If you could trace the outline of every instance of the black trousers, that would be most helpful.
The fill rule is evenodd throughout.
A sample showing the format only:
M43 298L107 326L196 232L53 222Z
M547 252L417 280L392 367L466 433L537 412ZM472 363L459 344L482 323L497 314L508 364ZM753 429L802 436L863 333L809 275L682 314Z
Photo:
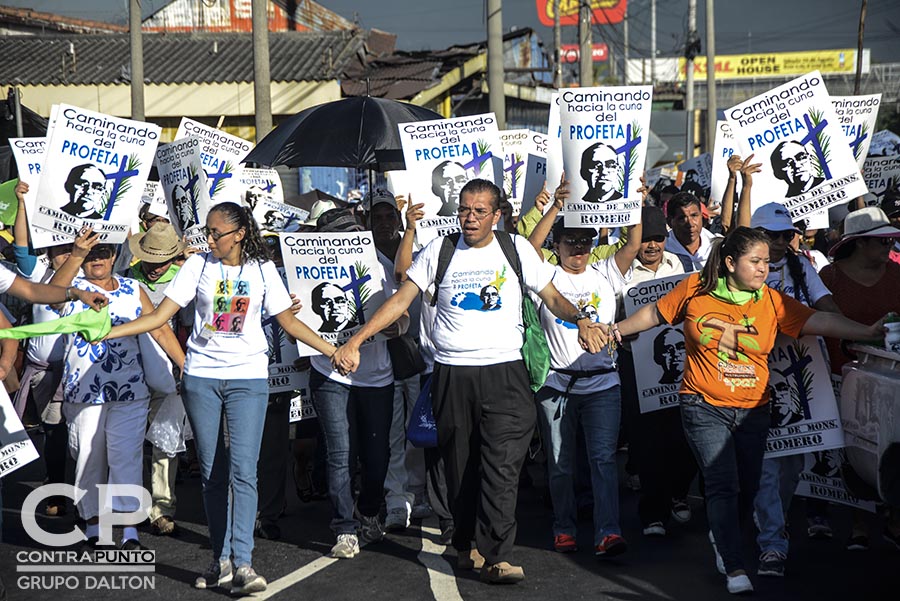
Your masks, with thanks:
M258 519L264 523L276 523L285 507L285 482L290 451L289 430L289 414L292 392L269 394L258 462Z
M527 373L522 360L484 366L458 366L436 363L432 382L433 406L438 432L438 447L444 460L448 493L455 525L455 532L452 543L457 550L469 550L473 539L488 565L509 560L516 538L516 508L519 476L535 425L536 411Z

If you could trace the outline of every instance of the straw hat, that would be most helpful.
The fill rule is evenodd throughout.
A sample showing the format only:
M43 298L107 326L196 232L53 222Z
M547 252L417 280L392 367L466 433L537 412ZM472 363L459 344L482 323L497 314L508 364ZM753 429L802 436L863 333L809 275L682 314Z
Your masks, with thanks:
M145 232L134 235L128 240L129 247L133 255L140 260L150 263L164 263L181 255L185 246L178 236L172 225L168 223L158 222L152 225L150 229Z
M834 256L838 249L851 240L860 238L873 237L900 238L900 230L891 226L888 218L879 207L866 207L849 213L844 221L844 232L841 238L829 251L829 255Z
M307 225L316 225L319 217L324 213L330 210L337 208L334 202L329 200L318 200L311 206L310 213L307 219L304 223Z

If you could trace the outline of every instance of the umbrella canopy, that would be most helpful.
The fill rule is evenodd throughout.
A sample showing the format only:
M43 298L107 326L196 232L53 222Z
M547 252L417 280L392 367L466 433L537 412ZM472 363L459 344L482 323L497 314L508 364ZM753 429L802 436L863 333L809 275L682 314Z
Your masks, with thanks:
M287 119L257 144L244 160L268 166L285 165L290 167L319 166L365 168L383 171L404 168L401 144L397 126L399 123L439 119L443 118L440 114L418 106L387 99L371 97L351 97L309 108Z

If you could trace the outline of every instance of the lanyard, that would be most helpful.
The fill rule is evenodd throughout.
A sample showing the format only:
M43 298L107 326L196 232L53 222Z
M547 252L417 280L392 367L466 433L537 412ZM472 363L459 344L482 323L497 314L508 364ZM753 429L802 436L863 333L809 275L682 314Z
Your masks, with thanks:
M222 262L220 260L220 271L223 283L228 281L225 274ZM240 281L243 269L243 264L242 264L239 271L237 278L235 281Z

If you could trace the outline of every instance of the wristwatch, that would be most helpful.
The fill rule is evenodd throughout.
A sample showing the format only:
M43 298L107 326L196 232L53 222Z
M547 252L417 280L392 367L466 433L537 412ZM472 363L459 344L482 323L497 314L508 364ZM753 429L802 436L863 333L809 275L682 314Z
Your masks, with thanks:
M592 319L592 315L582 309L577 312L574 318L573 323L577 323L579 320L586 318L590 320Z

